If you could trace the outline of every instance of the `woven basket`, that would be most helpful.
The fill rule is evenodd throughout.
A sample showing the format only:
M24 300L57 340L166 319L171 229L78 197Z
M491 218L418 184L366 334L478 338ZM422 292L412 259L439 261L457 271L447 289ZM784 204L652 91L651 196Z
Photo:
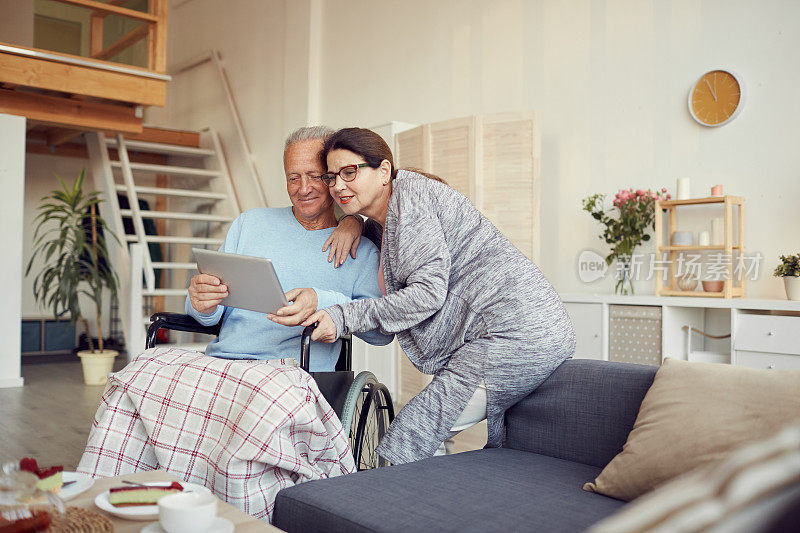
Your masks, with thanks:
M114 528L112 523L108 518L93 511L76 507L67 507L67 511L64 517L55 519L47 531L55 533L113 533Z

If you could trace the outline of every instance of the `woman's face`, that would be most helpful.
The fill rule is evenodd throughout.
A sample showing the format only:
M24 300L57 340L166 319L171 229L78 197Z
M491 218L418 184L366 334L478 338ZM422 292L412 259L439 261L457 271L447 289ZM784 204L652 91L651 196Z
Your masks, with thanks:
M391 174L391 167L388 161L384 160L378 168L372 168L368 166L357 168L355 179L346 182L341 176L337 177L335 185L329 189L332 196L346 214L362 214L368 216L379 206L379 201L387 189ZM344 167L366 163L364 158L348 150L338 149L329 152L327 156L327 172L339 173Z

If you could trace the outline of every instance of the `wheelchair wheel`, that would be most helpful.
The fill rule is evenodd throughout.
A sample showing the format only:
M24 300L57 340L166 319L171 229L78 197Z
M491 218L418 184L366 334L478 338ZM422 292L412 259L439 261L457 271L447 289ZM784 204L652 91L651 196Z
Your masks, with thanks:
M349 438L355 461L358 470L370 469L389 465L386 460L378 456L376 449L394 417L394 410L388 390L371 372L365 371L357 375L349 390L343 411L342 419L343 427L349 430Z

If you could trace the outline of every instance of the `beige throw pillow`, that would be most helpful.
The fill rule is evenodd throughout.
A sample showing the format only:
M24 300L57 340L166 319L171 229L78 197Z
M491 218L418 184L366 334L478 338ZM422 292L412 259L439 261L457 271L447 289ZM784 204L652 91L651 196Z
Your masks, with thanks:
M756 520L762 524L771 523L784 509L785 505L781 505L782 495L795 492L800 485L800 424L793 424L772 437L732 451L724 460L702 466L688 474L679 477L625 506L617 513L592 526L588 533L700 532L715 527L723 531L734 530L744 531L742 515L757 507Z
M800 370L758 370L738 366L665 359L643 401L633 428L622 450L603 470L593 483L586 483L583 489L628 501L683 473L726 456L731 450L747 443L770 436L791 421L800 420Z

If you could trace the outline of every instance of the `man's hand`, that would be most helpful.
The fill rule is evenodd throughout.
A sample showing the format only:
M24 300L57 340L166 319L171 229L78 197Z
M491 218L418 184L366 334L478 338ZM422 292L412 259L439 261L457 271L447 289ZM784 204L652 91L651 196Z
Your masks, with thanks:
M360 218L356 215L350 215L341 219L337 227L323 245L323 252L330 248L328 255L328 261L330 262L335 260L334 267L337 268L345 262L348 251L353 258L356 259L356 251L360 242L362 229Z
M220 279L214 276L206 274L199 274L192 277L190 283L188 290L191 306L200 313L213 313L224 298L228 296L228 287L221 283Z
M276 314L267 314L268 318L274 322L287 326L296 326L305 320L316 311L318 302L316 292L311 288L298 288L290 290L286 294L286 299L292 303L277 310Z
M318 341L328 343L332 343L338 340L336 326L328 313L324 310L320 310L308 317L301 325L306 326L313 324L315 322L319 322L311 337L311 341Z

